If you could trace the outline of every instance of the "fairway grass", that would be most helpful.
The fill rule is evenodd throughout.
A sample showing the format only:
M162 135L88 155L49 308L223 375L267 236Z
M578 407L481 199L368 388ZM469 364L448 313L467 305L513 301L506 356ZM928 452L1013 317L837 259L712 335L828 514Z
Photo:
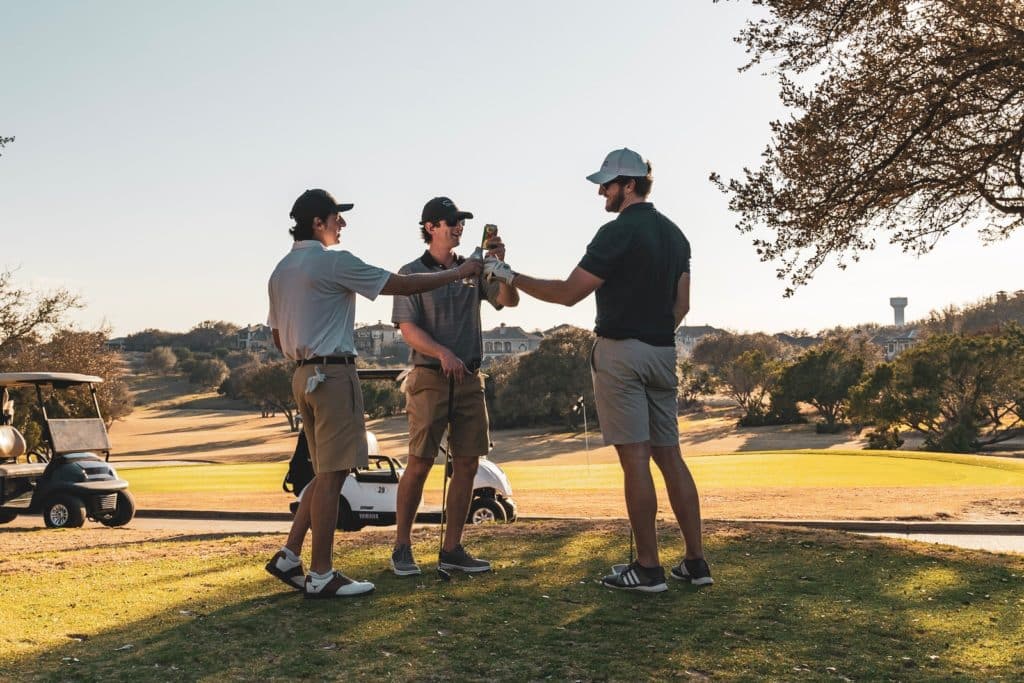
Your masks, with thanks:
M938 453L871 451L827 451L761 452L690 457L687 461L699 488L815 487L921 487L1000 486L1024 488L1024 460ZM259 492L278 491L288 464L280 463L221 464L132 469L122 471L136 494L206 492ZM619 464L570 465L513 463L502 465L515 489L526 490L622 489L622 476ZM427 486L441 488L441 467L432 470ZM663 486L659 473L654 467L657 486Z
M413 542L426 575L400 579L385 571L390 532L339 535L336 563L350 575L377 583L375 595L343 601L307 602L264 573L262 566L283 539L277 535L232 536L90 528L58 531L0 532L5 553L0 565L0 680L416 680L738 680L969 680L1019 677L1024 665L1024 558L825 532L711 526L706 544L717 584L704 590L672 581L665 594L639 595L609 591L594 583L612 562L624 561L628 544L621 523L532 522L470 529L466 545L495 563L494 573L440 583L433 575L437 531L417 531ZM680 542L664 526L663 562L677 561Z

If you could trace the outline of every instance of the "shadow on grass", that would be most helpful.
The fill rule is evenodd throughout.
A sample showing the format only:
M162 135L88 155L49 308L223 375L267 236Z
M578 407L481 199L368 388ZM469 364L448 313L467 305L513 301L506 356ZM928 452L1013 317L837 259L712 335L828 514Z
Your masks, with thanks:
M627 537L621 524L537 523L470 531L469 545L482 556L496 559L494 574L458 577L441 584L432 573L437 533L418 533L415 550L427 574L401 579L384 570L389 534L366 534L355 543L339 539L339 565L351 575L375 581L378 591L370 597L322 602L304 600L261 571L278 537L266 539L265 556L223 554L180 566L158 559L126 567L116 566L116 555L85 570L109 577L110 590L123 593L124 623L91 632L77 623L72 628L89 636L84 642L28 648L21 655L0 657L0 676L43 679L192 680L200 677L258 679L538 680L661 680L674 677L746 678L957 679L1017 675L1024 664L1024 626L1021 615L1024 560L823 532L720 528L707 539L717 585L703 590L674 582L665 594L643 595L607 591L594 583L612 562L625 561ZM146 593L154 590L182 596L171 605L147 614ZM662 534L663 561L674 561L680 549L676 534ZM194 539L184 536L164 542L187 556ZM59 615L40 613L37 618L68 628ZM32 594L19 593L21 604L33 605ZM65 579L55 572L39 581Z

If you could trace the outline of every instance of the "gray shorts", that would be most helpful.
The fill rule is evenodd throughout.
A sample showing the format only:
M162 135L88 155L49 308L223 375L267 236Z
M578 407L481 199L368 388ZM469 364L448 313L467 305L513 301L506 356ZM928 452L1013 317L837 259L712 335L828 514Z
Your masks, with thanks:
M677 396L676 347L659 347L634 339L618 340L598 337L591 354L591 367L597 411L604 442L609 445L649 442L653 446L670 446L679 444Z

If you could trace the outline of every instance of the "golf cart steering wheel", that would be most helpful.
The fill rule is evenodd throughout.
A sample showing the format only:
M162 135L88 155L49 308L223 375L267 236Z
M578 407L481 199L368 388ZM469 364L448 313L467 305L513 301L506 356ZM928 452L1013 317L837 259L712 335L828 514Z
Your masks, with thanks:
M30 463L34 462L42 464L49 462L49 457L45 454L39 451L34 450L26 453L26 462Z

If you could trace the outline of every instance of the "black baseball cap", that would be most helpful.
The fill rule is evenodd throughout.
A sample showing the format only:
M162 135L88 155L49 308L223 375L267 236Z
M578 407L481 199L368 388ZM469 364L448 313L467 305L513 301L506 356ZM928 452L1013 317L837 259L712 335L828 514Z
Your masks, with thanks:
M290 217L298 223L310 223L316 217L322 217L327 214L351 210L355 205L351 203L338 203L331 194L322 189L309 189L297 198L291 210Z
M440 196L434 198L427 202L423 209L420 224L424 224L428 222L437 224L443 219L451 225L461 219L472 219L474 215L470 212L460 211L453 201L447 197Z

